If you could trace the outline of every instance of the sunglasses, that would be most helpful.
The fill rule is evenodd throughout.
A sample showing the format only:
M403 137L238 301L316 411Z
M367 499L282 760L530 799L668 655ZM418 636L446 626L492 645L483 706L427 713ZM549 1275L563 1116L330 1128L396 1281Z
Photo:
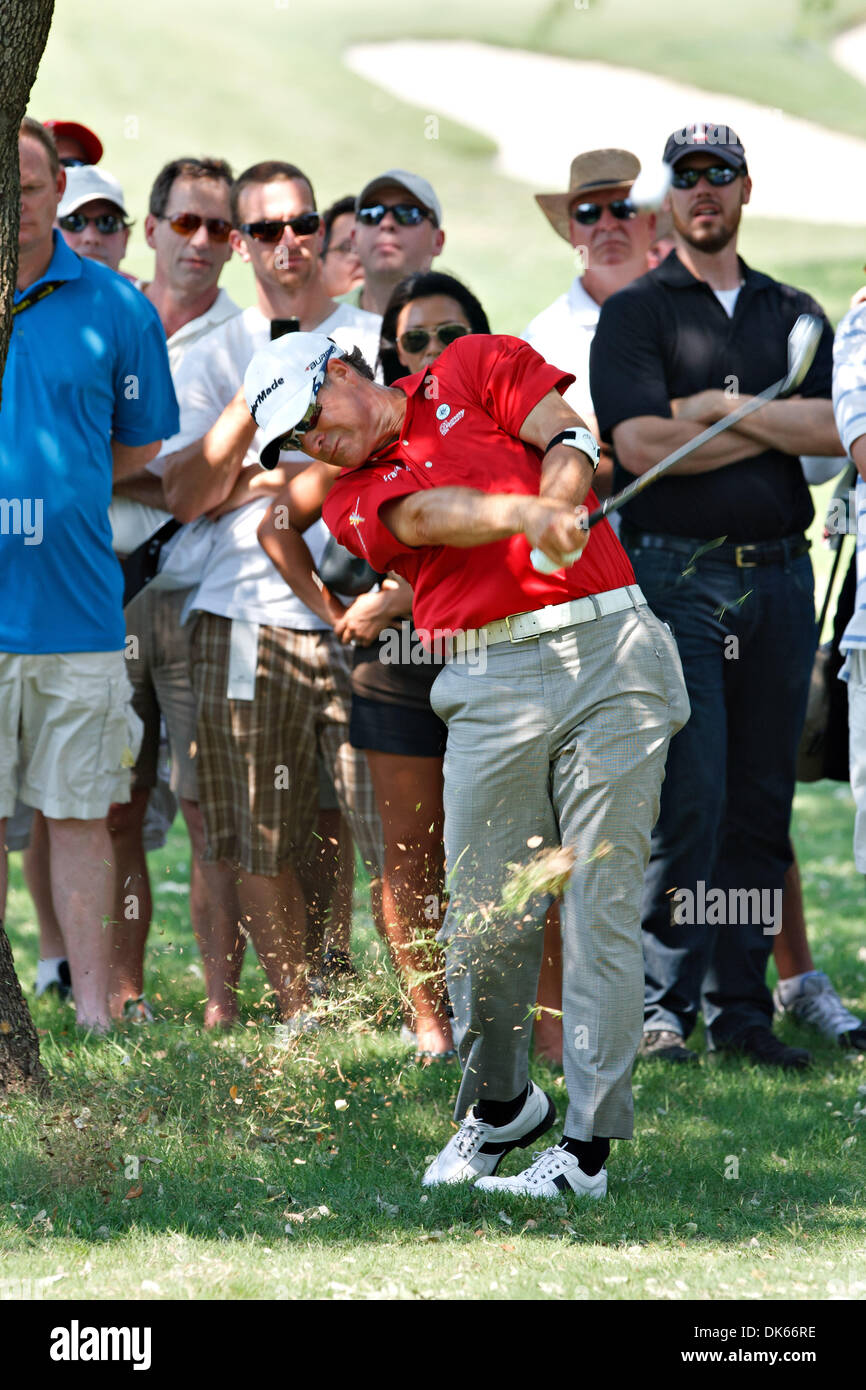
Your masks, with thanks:
M729 166L711 166L706 168L689 168L672 174L672 187L678 189L693 189L697 185L701 178L705 178L710 185L716 187L730 185L741 173Z
M274 243L280 240L287 226L297 238L311 236L318 231L322 221L321 214L317 212L309 212L284 220L263 220L251 223L242 224L240 230L248 234L257 240L267 243Z
M123 217L117 214L102 214L95 216L87 216L79 212L75 212L58 218L58 225L64 232L73 233L82 233L88 224L93 223L102 235L111 235L128 226Z
M281 451L303 451L303 436L315 427L322 413L322 407L316 400L326 378L328 361L337 349L331 345L318 368L313 379L313 390L310 402L304 414L292 430L280 439L279 446Z
M398 339L399 344L406 353L413 354L424 352L433 338L437 339L443 349L458 339L469 334L471 330L462 324L452 322L437 325L431 330L420 328L407 330Z
M591 202L578 204L571 212L571 216L581 225L587 226L594 225L599 221L605 208L609 209L614 218L618 220L630 220L636 216L637 210L632 202L628 199L617 199L608 204L602 205Z
M387 205L379 203L359 209L356 214L356 218L362 225L376 227L381 223L387 213L391 212L399 226L418 226L423 220L428 219L435 225L435 217L431 210L412 204L401 203L393 205Z
M172 230L177 234L184 237L192 236L204 224L207 230L208 237L218 243L227 243L233 225L227 220L216 218L204 218L197 214L190 212L185 212L173 216L161 215L159 220L167 220Z
M89 162L83 158L75 157L65 157L60 159L60 165L66 168L75 167L83 167Z

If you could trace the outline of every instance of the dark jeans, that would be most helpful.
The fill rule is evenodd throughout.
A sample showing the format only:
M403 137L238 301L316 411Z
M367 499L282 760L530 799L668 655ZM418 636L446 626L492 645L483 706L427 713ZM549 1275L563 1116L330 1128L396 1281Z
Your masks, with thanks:
M702 1007L710 1047L730 1041L747 1027L772 1021L772 1000L764 978L778 920L773 924L773 909L780 905L784 874L791 861L789 834L796 759L816 641L813 573L808 555L745 569L707 554L692 560L688 551L641 548L633 543L626 546L639 583L653 611L671 627L678 644L692 710L690 722L672 739L645 885L643 927L645 966L645 1027L651 1031L670 1028L688 1036ZM701 910L712 889L722 889L709 900L716 906ZM689 921L689 897L693 893L694 921Z

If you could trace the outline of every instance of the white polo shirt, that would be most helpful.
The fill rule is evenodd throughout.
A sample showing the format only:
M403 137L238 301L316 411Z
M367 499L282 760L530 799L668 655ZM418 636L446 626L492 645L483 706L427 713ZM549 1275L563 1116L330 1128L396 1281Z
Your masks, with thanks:
M112 546L120 555L126 555L142 544L171 517L168 512L124 497L114 497L109 508L109 519L112 529ZM173 379L187 351L220 324L240 313L240 309L224 289L220 289L216 299L209 309L182 326L166 341ZM143 291L146 287L146 281L135 281L137 288Z
M258 541L257 528L272 499L266 496L248 502L214 522L202 518L187 529L191 546L205 535L211 540L200 571L199 581L184 610L184 619L193 611L203 611L246 622L311 631L328 627L292 593ZM155 474L163 472L165 458L204 436L237 393L253 354L270 343L270 323L254 305L223 324L187 353L174 381L182 421L179 434L164 443L160 456L148 466ZM340 303L313 331L334 338L342 348L358 347L371 365L377 360L381 320L378 316ZM328 535L324 522L318 522L304 533L314 561L318 563ZM243 464L258 463L263 441L262 432L257 430ZM309 460L301 453L283 453L280 460Z
M563 395L568 405L584 418L595 415L589 384L589 362L590 350L602 307L584 289L580 276L576 277L567 291L532 320L521 336L549 363L574 375L576 380Z

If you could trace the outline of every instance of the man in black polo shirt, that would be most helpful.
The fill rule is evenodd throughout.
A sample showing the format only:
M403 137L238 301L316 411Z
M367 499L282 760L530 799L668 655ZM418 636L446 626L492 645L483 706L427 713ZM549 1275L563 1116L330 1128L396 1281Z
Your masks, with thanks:
M710 1050L732 1050L769 1065L808 1066L808 1051L783 1046L771 1031L773 1005L765 980L766 964L780 920L783 877L790 862L789 829L798 742L816 638L812 571L804 533L814 514L798 456L840 454L831 405L832 330L827 323L816 359L797 397L773 402L701 448L622 510L622 539L651 608L671 625L678 643L692 707L692 720L672 741L646 884L643 916L646 975L645 1030L640 1052L678 1062L696 1059L683 1045L702 1007ZM675 132L667 141L664 158L674 171L670 196L676 247L662 264L605 302L591 353L591 388L602 435L616 450L615 491L786 372L787 335L800 313L822 313L811 297L749 268L736 254L737 230L751 187L743 146L730 128L698 125Z

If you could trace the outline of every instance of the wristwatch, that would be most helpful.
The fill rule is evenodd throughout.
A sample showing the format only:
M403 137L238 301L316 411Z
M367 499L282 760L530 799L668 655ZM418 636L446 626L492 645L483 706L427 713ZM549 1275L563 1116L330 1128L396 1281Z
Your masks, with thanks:
M571 428L560 432L551 439L545 449L545 453L556 445L563 444L576 449L587 455L592 463L594 471L597 469L600 457L600 448L595 438L587 428Z

